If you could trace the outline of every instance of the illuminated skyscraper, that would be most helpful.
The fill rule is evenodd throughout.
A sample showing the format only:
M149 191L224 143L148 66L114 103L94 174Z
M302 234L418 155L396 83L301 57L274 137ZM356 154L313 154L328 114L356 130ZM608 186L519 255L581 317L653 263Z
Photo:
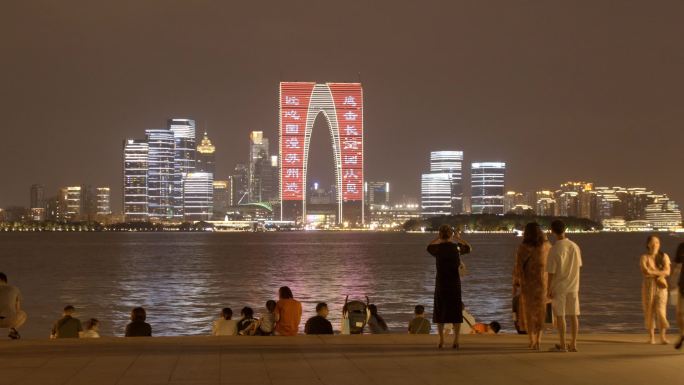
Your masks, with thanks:
M174 145L173 170L172 191L172 217L179 220L183 217L183 198L182 183L184 176L188 173L195 171L196 161L196 128L195 121L191 119L179 118L173 118L168 120L168 128L173 135Z
M364 223L364 196L363 192L364 166L363 132L364 128L363 90L361 83L331 83L319 84L312 82L280 82L280 122L279 139L281 219L307 221L307 173L309 157L309 147L314 122L319 115L323 115L331 133L335 175L335 191L337 191L337 212L336 219L338 224L346 223L357 225Z
M233 198L232 205L237 205L241 204L248 203L248 196L249 184L248 169L243 163L239 163L235 166L233 174L231 178L232 182L231 186L233 191L232 194Z
M99 216L105 216L111 214L111 192L109 187L96 187L96 214Z
M451 185L452 214L460 214L464 212L463 201L462 171L463 151L432 151L430 157L430 173L447 173L450 175Z
M452 179L450 173L428 173L422 174L421 187L421 208L423 217L430 217L448 215L452 214Z
M175 144L174 133L169 130L163 129L146 129L148 148L148 177L147 181L148 189L148 212L151 220L170 220L174 219L174 206L176 201L174 195L176 178L181 174L175 174L179 166L188 164L186 161L174 162L175 148ZM186 169L181 167L181 171ZM194 159L192 162L194 166ZM194 151L194 145L192 149Z
M40 221L45 220L46 212L46 202L44 194L44 186L40 184L33 184L30 189L30 203L31 219L36 221Z
M269 144L269 140L263 137L263 131L252 131L250 135L250 154L248 176L249 180L248 185L248 198L249 202L264 202L270 200L267 192L268 188L267 184L270 182L271 164Z
M82 186L70 186L63 188L63 195L66 199L66 217L70 220L80 220L82 212L83 205Z
M197 147L197 158L196 171L201 172L207 172L211 173L215 175L215 146L213 145L206 132L205 131L203 138L200 143Z
M370 205L390 205L390 186L389 182L368 181L364 183L365 204Z
M473 214L504 214L505 169L507 165L503 162L473 162L471 166L471 205Z
M183 182L184 221L203 221L210 220L213 214L213 174L205 172L193 172L186 175Z
M124 141L124 156L123 205L125 221L146 221L148 218L148 154L149 148L148 143L144 140L129 139Z
M232 190L230 184L230 180L214 180L213 183L213 208L214 216L218 219L223 219L228 209L231 205L232 199Z

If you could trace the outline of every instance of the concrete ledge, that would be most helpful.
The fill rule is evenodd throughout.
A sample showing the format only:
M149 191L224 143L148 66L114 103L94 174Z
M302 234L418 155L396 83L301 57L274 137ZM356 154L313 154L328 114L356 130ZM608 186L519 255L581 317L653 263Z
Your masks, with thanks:
M461 350L437 349L437 336L387 335L268 337L196 337L104 338L97 340L36 340L0 341L0 384L137 384L300 384L453 384L459 382L470 384L605 384L684 383L681 370L684 357L670 346L646 345L646 335L583 335L579 345L580 353L533 352L526 349L527 337L518 335L464 336L461 341ZM556 340L556 336L546 336L545 348L550 347Z

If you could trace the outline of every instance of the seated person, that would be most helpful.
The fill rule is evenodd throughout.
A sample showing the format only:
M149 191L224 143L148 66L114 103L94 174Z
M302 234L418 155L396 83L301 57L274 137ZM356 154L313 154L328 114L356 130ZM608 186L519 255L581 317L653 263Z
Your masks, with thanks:
M96 318L92 318L86 322L84 331L80 332L80 338L100 338L99 331L99 324L100 324L99 320L95 319Z
M332 325L327 319L329 312L328 307L326 303L318 303L316 307L316 311L317 315L308 319L305 325L305 334L310 335L314 335L333 334L333 330Z
M497 334L501 330L501 326L496 320L488 324L480 323L473 324L471 334Z
M19 339L20 337L18 330L27 320L27 313L21 309L22 296L18 288L7 283L8 281L7 277L4 273L0 272L0 328L5 328L9 329L8 337L11 339Z
M217 336L237 336L237 329L238 321L232 319L233 314L232 309L228 308L223 308L221 314L219 318L213 321L212 328L212 335Z
M249 307L244 307L241 312L242 319L237 323L237 329L238 335L245 335L252 336L256 334L258 324L257 320L253 318L253 309Z
M425 318L424 311L424 306L420 305L415 305L414 311L415 317L409 322L408 331L411 334L430 334L431 324L429 320Z
M146 312L144 308L141 307L137 307L132 310L131 315L131 322L126 326L125 333L125 337L148 337L152 336L152 329L150 324L146 323Z
M263 336L273 335L275 326L275 318L276 302L273 300L268 300L265 305L266 309L266 313L262 313L261 317L259 321L259 326L257 332L258 335L265 335Z
M74 306L68 305L63 308L63 317L56 321L52 329L50 338L79 338L79 334L83 329L80 320L73 317L75 310Z
M370 316L367 324L369 328L370 334L384 334L389 333L388 325L386 323L384 319L378 312L377 306L374 304L370 304L368 307L370 314Z

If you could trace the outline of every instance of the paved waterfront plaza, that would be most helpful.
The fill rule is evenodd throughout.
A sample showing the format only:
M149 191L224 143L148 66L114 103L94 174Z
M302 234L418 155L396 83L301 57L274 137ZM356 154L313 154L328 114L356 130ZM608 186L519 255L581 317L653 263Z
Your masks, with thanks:
M579 353L532 352L525 349L527 341L525 336L504 335L486 336L464 336L461 351L436 350L437 336L392 335L268 337L163 337L130 339L108 338L97 340L28 340L0 342L0 385L29 384L43 385L60 384L171 384L182 385L225 384L332 384L500 384L642 384L647 383L670 384L683 383L681 368L684 357L670 346L646 345L644 335L581 335ZM555 338L547 338L544 346L548 348Z

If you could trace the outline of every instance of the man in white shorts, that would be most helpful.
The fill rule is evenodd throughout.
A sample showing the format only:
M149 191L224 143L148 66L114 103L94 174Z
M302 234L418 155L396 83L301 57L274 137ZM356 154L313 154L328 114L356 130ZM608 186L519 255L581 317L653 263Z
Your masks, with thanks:
M577 244L568 239L565 235L566 226L562 221L556 220L551 223L551 228L557 240L549 252L547 265L548 281L548 294L552 302L553 311L555 315L560 338L560 343L551 350L562 352L577 352L577 344L576 344L579 326L578 317L580 313L579 298L578 294L579 290L580 270L582 264L581 253ZM566 344L566 316L570 316L571 324L571 338L570 345Z
M27 321L27 314L21 308L21 295L19 289L7 283L7 277L4 273L0 272L0 328L9 328L9 338L14 339L19 339L20 336L17 330L20 327Z

